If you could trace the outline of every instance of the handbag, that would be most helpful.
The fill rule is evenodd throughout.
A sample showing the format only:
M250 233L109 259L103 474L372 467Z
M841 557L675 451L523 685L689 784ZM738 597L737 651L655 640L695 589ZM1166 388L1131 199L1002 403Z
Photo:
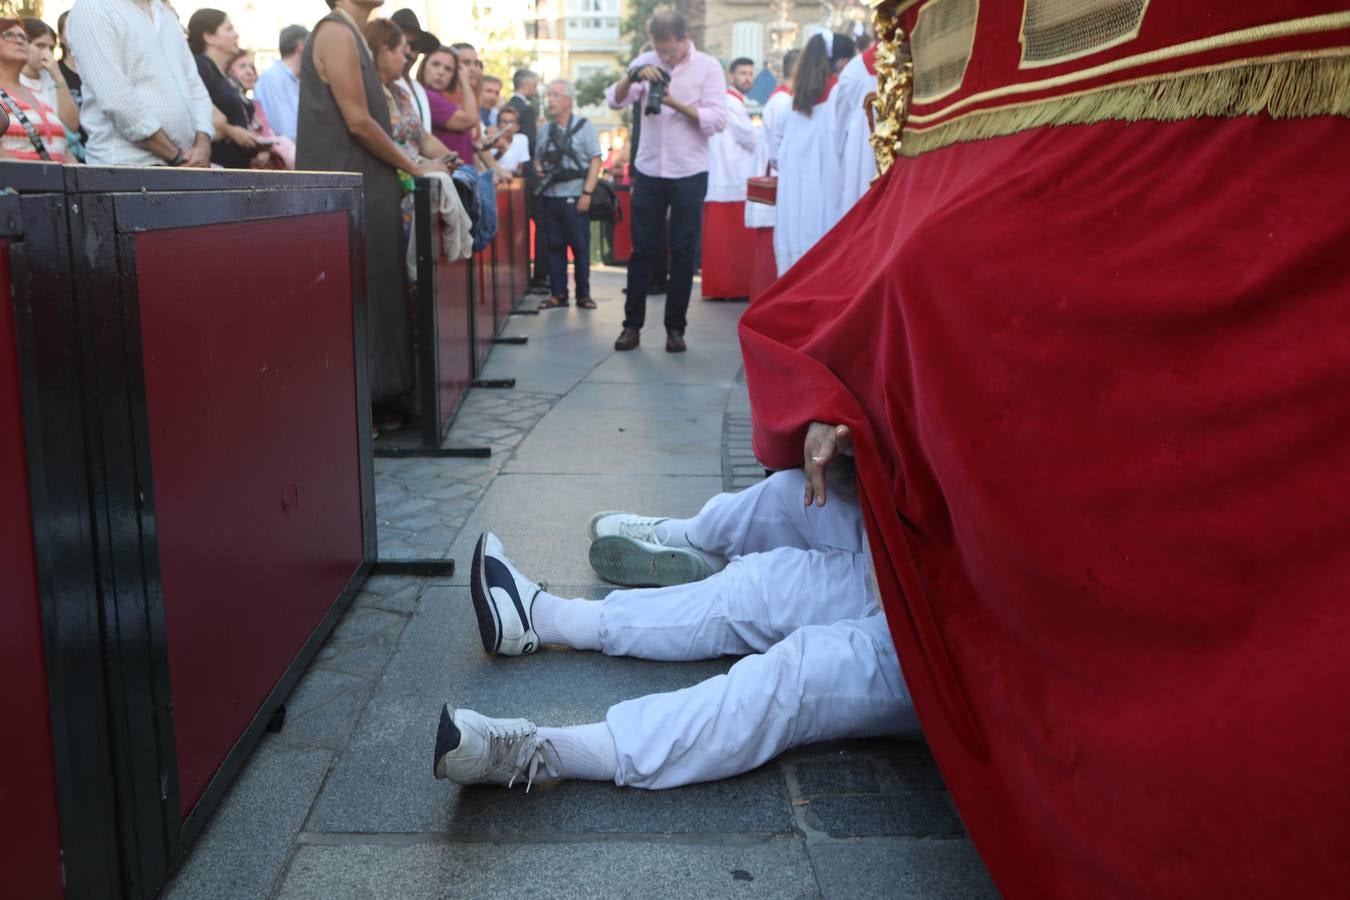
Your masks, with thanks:
M590 205L586 214L587 218L592 221L611 222L616 224L622 220L622 211L615 191L609 181L599 180L592 191Z
M770 174L770 167L766 165L766 173L762 176L752 176L747 179L747 201L767 205L776 205L776 199L778 179L776 175Z

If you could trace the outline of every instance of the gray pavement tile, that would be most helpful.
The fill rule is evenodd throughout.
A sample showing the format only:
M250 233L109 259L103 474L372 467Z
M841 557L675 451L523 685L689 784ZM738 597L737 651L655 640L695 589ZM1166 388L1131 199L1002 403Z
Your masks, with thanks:
M259 745L192 850L191 855L161 895L172 900L266 897L282 868L332 758L328 750L291 747L267 735Z
M362 591L356 599L355 604L358 608L367 608L402 614L411 614L415 609L424 585L416 579L398 579L411 582L396 588L391 587L380 593Z
M901 839L856 841L827 841L810 845L809 852L825 897L852 900L871 898L890 900L997 900L999 895L971 843L963 839Z
M779 769L773 765L729 782L656 793L622 790L603 784L568 784L529 792L479 788L465 791L432 777L432 747L441 704L448 702L495 716L524 716L546 726L601 721L611 704L647 693L676 690L726 671L732 659L673 665L606 657L600 654L547 649L524 659L489 659L484 653L466 589L460 588L429 588L400 646L319 799L307 827L312 832L471 832L493 827L509 831L582 831L609 823L605 830L660 831L786 831L790 824L789 809Z
M810 828L835 837L860 837L878 835L957 836L965 833L945 791L916 791L896 794L858 795L827 795L811 798L808 805L803 808L805 822Z
M870 763L862 760L840 760L836 761L804 762L795 766L800 792L804 796L823 794L843 794L880 793L881 789Z
M435 897L492 898L542 897L557 898L651 898L763 897L785 900L818 896L810 862L801 841L793 839L734 844L590 842L553 844L416 844L408 846L349 846L301 845L276 896L285 900L331 900L372 897L427 898Z
M379 673L393 653L399 637L408 621L407 617L377 609L353 607L343 617L328 640L318 653L314 666L358 676Z
M658 475L721 474L721 415L654 409L572 410L562 415L556 408L542 420L516 450L514 458L505 465L508 473L532 472L600 474L622 472Z
M555 414L568 414L581 410L645 410L652 409L663 412L695 412L720 417L725 407L728 384L629 384L587 381L580 384L554 407Z
M721 477L617 474L567 476L505 473L494 482L457 537L450 554L457 560L456 583L467 584L473 548L480 532L491 529L501 537L511 558L529 577L559 584L583 584L595 582L595 574L589 565L587 523L595 512L614 509L647 514L685 517L694 515L709 498L723 489Z

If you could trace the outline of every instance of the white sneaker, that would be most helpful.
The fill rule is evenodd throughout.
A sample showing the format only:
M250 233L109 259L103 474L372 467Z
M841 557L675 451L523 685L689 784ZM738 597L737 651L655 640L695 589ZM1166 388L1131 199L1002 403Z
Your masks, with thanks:
M454 710L447 703L442 709L434 752L433 769L436 779L448 779L459 784L498 784L511 788L517 780L525 779L527 792L535 780L546 781L559 779L560 769L556 755L548 744L539 740L536 726L526 719L493 719L467 709Z
M475 547L471 572L471 594L484 648L488 654L522 655L534 652L539 644L538 636L532 627L531 614L533 602L541 587L521 574L506 556L501 542L493 533L483 533Z
M608 535L597 538L590 546L589 561L596 573L609 582L632 587L664 587L706 579L713 571L707 559L696 550L686 547L673 547L620 535Z
M589 522L588 530L591 542L606 536L622 536L652 543L661 543L655 532L655 527L668 520L668 517L647 517L620 511L604 511L594 515Z

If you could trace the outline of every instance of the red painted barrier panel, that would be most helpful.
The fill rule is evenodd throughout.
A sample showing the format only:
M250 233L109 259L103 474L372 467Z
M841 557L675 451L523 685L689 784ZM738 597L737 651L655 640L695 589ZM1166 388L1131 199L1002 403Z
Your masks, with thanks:
M500 334L504 328L514 303L511 260L512 238L516 224L512 218L511 187L498 187L497 194L498 217L499 227L491 248L493 256L494 333Z
M472 262L474 272L473 291L474 313L474 340L476 348L476 364L475 373L481 372L495 336L495 301L493 288L491 258L491 246L474 255Z
M3 688L6 726L0 745L0 840L6 861L4 892L11 897L63 897L55 772L41 610L34 551L16 328L12 316L10 243L0 237L0 536L0 571L4 578L4 595L0 602L0 684Z
M470 385L474 369L474 349L471 325L472 299L470 289L469 260L448 261L438 250L436 268L436 324L438 365L437 386L437 401L439 409L439 422L447 425L456 413ZM435 444L439 445L442 434L437 434ZM438 234L435 241L439 249Z
M618 189L616 192L622 214L622 220L614 226L613 254L615 263L625 263L630 259L632 251L631 230L630 232L632 194L630 189Z
M139 233L134 242L143 364L172 694L181 811L187 815L286 670L365 560L359 454L348 216L340 212ZM238 277L248 271L247 290Z
M532 224L527 216L527 198L523 180L519 180L515 183L517 188L512 194L512 242L513 284L512 303L518 303L523 297L528 287L530 275L531 233Z

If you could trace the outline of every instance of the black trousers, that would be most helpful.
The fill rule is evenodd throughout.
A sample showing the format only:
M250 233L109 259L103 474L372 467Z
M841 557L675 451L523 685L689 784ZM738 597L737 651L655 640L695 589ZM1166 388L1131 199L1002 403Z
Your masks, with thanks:
M633 249L628 266L624 327L642 328L645 324L647 291L651 283L654 265L661 250L661 237L669 215L669 233L670 263L666 296L664 323L667 329L683 331L687 323L686 316L692 288L692 281L700 250L703 207L708 177L706 172L680 178L652 178L634 169L631 226Z

